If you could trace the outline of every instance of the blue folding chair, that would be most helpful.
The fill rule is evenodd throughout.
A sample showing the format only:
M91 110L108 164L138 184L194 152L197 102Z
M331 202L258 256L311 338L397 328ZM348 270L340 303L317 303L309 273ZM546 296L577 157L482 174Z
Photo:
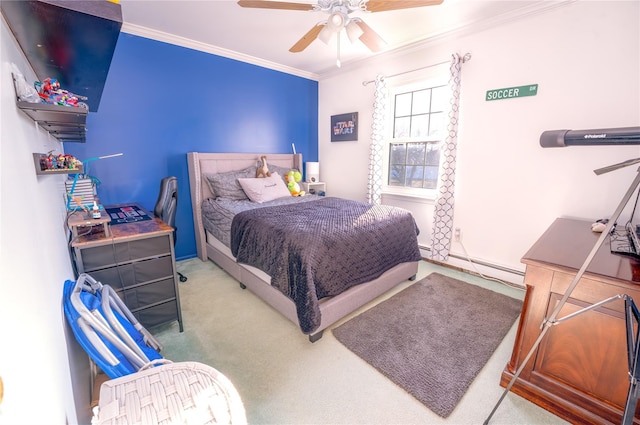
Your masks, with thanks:
M75 282L69 280L65 281L63 303L66 317L78 342L100 369L111 378L121 377L162 362L163 358L160 354L161 345L137 320L109 285L103 285L88 274L82 273Z

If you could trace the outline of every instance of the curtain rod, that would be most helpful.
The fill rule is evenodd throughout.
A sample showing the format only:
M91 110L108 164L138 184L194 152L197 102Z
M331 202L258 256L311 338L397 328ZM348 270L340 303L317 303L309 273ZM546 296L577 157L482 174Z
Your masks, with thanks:
M411 70L384 77L387 78L391 78L399 76L418 71L445 64L452 62L448 60L444 61ZM471 59L471 53L466 53L462 58L462 63L466 62ZM363 81L363 86L366 86L371 83L375 82L375 80L370 80L368 81Z

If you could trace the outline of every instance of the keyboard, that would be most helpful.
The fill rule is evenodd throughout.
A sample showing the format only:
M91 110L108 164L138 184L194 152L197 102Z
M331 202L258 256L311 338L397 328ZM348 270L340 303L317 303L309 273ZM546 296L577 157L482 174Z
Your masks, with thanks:
M627 255L629 255L640 259L640 225L629 223L625 225L624 229L616 230L612 231L609 236L610 240L610 249L612 253Z

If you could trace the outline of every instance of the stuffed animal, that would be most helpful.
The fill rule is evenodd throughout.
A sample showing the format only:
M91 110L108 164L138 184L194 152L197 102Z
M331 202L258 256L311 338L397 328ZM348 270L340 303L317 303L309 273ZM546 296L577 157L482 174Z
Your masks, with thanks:
M305 196L305 191L300 190L299 182L301 181L302 177L301 173L297 170L290 170L286 176L287 186L293 197L294 196Z
M268 169L267 162L267 158L264 154L261 158L262 165L256 169L256 178L263 177L270 177L271 175L270 171Z

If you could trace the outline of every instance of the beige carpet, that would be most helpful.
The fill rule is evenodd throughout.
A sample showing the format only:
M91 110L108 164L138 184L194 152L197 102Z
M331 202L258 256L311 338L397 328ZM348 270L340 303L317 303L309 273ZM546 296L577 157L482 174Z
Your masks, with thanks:
M185 332L179 333L177 323L152 330L164 346L163 356L175 361L199 361L214 367L231 379L242 397L250 424L482 424L501 395L503 388L499 386L500 375L510 357L516 330L515 324L472 384L456 408L447 419L438 416L337 341L331 331L326 331L321 339L313 344L290 322L249 292L241 289L236 281L212 263L191 259L178 263L178 269L188 277L188 281L179 285ZM508 394L490 424L567 424L560 419L514 394ZM523 292L446 268L423 262L419 266L418 280L435 271L522 299ZM376 301L384 299L414 283L408 281ZM375 302L359 310L363 311L373 306Z

